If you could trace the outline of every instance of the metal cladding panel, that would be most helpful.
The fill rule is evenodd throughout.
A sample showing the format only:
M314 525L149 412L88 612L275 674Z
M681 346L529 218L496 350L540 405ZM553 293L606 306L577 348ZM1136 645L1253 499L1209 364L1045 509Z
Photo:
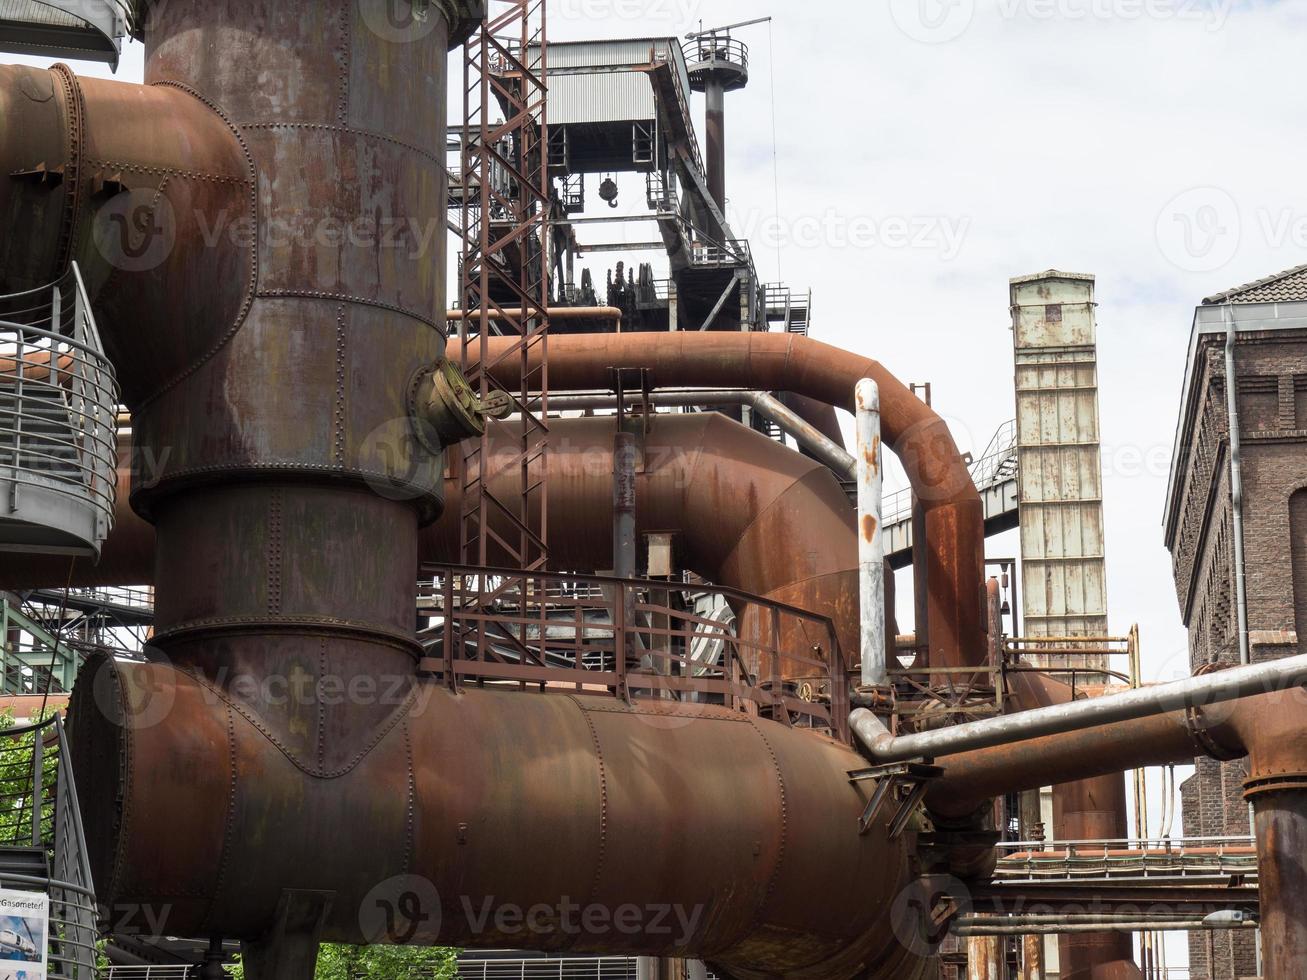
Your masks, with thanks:
M1107 618L1094 293L1093 277L1052 273L1012 281L1011 293L1015 350L1020 503L1025 627L1026 636L1107 635Z
M645 121L654 119L656 114L654 94L648 74L639 70L550 76L549 85L549 121L551 125Z

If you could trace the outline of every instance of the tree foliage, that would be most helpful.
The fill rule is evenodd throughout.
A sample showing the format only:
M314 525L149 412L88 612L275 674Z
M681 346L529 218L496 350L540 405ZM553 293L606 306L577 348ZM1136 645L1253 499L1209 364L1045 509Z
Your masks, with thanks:
M402 946L379 946L359 947L324 943L320 948L315 980L430 980L451 980L457 976L457 952L451 949ZM235 980L245 980L242 968L238 964L228 969Z

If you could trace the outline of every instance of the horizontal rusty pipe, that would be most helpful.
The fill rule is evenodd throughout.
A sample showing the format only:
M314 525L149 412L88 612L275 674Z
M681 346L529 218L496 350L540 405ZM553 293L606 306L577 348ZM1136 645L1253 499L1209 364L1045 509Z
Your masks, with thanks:
M716 583L791 604L833 619L846 657L856 656L858 635L857 562L853 512L838 483L825 467L717 413L659 416L653 419L641 449L642 466L637 476L637 533L676 532L682 561L689 568ZM552 548L556 566L576 571L605 571L611 566L611 463L615 418L559 419L551 423L549 525L568 528ZM129 473L125 461L120 468L117 522L97 565L79 561L72 571L74 586L155 585L156 530L133 512L125 501ZM445 561L457 554L462 480L453 474L446 479L447 506L436 524L417 533L420 561ZM70 576L68 559L17 555L0 570L0 588L62 587ZM503 500L511 499L512 473L501 472L491 485ZM804 637L801 648L827 644L824 636ZM492 437L491 459L495 459L501 443Z
M601 389L609 385L611 368L646 368L653 384L683 387L740 387L793 392L852 412L854 387L865 376L880 385L885 443L897 454L926 513L928 614L931 666L983 664L987 649L983 603L984 530L981 503L967 466L943 420L878 362L800 336L768 333L680 332L672 334L561 335L549 342L549 378L552 391ZM496 337L490 341L497 376L506 384L517 384L518 360L501 356L509 341Z
M551 306L548 311L551 323L555 321L597 320L612 321L620 326L623 314L620 308L597 306L569 307ZM487 310L492 319L499 320L520 318L522 314L521 306ZM468 311L460 309L446 311L446 321L459 322L469 318ZM481 311L474 311L471 318L475 319L480 317Z
M853 726L869 756L881 763L900 762L922 757L934 758L992 747L1009 748L1043 736L1091 730L1171 712L1189 706L1217 706L1270 691L1284 690L1298 685L1307 674L1307 655L1300 655L1094 698L1049 704L974 722L893 737L867 709L857 709Z
M862 836L855 829L870 787L846 779L860 759L836 742L710 705L627 704L603 697L473 689L455 695L441 684L400 677L374 735L333 755L334 732L318 721L316 649L306 644L298 661L309 683L278 687L305 726L277 739L266 730L267 692L232 675L223 682L167 665L90 660L73 696L73 757L80 791L94 799L117 800L116 816L86 825L99 901L111 910L168 899L168 933L206 936L216 916L230 938L258 937L287 891L327 893L323 941L374 942L385 925L376 904L416 890L426 916L411 941L456 946L702 958L737 980L773 978L912 980L926 967L895 935L895 900L911 876L905 839L890 841L885 819ZM631 928L614 926L616 910L634 908L639 921Z

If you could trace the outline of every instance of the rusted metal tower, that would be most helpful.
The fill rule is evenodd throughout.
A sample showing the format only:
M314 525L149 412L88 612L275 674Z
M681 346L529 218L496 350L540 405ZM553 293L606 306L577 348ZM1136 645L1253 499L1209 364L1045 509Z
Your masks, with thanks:
M499 405L502 420L490 418L481 439L466 440L461 461L460 561L465 565L498 565L528 572L544 570L549 564L547 515L549 270L548 237L551 198L547 122L547 17L545 0L490 2L483 24L465 45L460 228L463 244L460 268L462 368L484 405ZM474 582L478 607L492 601L513 583L476 575ZM492 492L489 485L499 473L515 474L515 493L505 496ZM496 380L495 366L516 360L515 385ZM488 341L493 335L512 337L512 342L491 354ZM476 647L484 653L486 639L483 622L475 631ZM504 431L497 452L490 453L491 440ZM520 588L524 603L532 590Z

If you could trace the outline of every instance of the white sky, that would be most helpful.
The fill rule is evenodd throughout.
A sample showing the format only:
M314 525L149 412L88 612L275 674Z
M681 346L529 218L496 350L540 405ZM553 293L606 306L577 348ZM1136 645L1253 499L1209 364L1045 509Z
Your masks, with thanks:
M1097 274L1109 585L1113 632L1141 623L1147 673L1161 679L1187 673L1186 645L1161 530L1163 500L1192 310L1204 295L1307 261L1307 208L1301 171L1307 156L1307 4L1269 0L827 0L819 5L767 0L550 0L551 38L665 36L771 14L775 22L739 32L751 46L752 86L728 97L729 214L738 233L752 231L760 273L814 289L814 337L880 359L905 381L931 381L936 408L950 420L961 448L979 453L1000 424L1014 415L1007 278L1052 267ZM757 238L776 219L794 240L779 255ZM140 45L131 46L118 78L140 80ZM778 132L779 210L773 183L773 104ZM990 541L992 556L1016 552L1013 534ZM912 233L906 243L893 237L904 221Z

